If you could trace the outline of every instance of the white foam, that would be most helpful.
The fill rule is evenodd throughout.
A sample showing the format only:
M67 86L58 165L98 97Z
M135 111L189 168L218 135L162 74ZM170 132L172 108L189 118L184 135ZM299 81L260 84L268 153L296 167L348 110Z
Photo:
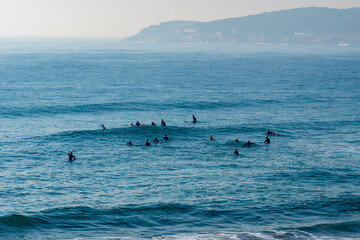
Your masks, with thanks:
M268 231L270 232L258 233L251 232L225 233L197 234L189 234L167 235L163 235L156 237L151 238L153 240L270 240L293 239L298 240L302 239L315 240L360 240L360 236L358 237L354 237L328 236L317 236L308 232L300 231L284 232L286 231ZM149 238L142 238L120 237L91 237L89 238L74 238L74 240L144 240ZM289 234L291 236L285 236Z

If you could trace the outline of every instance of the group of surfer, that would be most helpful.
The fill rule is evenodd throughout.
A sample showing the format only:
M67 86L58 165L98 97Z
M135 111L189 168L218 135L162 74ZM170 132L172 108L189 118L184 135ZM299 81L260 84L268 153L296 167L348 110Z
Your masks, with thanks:
M270 144L270 140L268 136L269 135L278 136L278 134L274 132L273 132L268 129L267 132L264 133L268 135L265 138L265 139L264 143L266 144ZM243 143L243 147L247 147L257 144L255 143L254 143L249 140L250 141L247 141L244 145ZM234 153L235 156L239 155L238 151L235 148ZM235 142L239 142L239 141L236 137Z
M267 135L264 142L265 144L269 144L270 142L268 135L278 136L278 134L274 132L273 132L268 129L265 133ZM245 147L249 147L256 144L257 143L254 143L249 140L244 144L241 146ZM135 124L131 123L130 122L130 127L137 127L146 126L141 124L137 120ZM72 152L67 153L69 157L69 161L72 161L76 159ZM193 114L192 116L193 120L190 122L195 123L199 122L198 121L197 119ZM163 142L161 142L155 137L153 141L156 144L160 144ZM162 118L161 122L161 126L165 128L166 124L165 122ZM148 139L147 139L144 145L147 146L151 146L151 144ZM168 141L169 139L167 135L166 134L163 138L164 141ZM235 148L234 153L235 156L239 155L239 152ZM212 135L211 137L210 135L209 140L210 141L215 141L215 140ZM131 140L126 144L132 146L134 145ZM100 125L103 129L107 129L106 128L104 124L100 124ZM153 122L149 124L152 126L158 126ZM235 138L235 142L241 142L236 138Z
M130 122L130 127L137 127L146 126L141 124L140 124L138 120L135 124L131 123ZM193 115L192 114L193 121L192 119L192 123L196 123L198 122L197 118ZM148 139L147 139L144 145L147 146L151 146L151 144ZM164 127L166 126L166 124L164 120L162 118L161 122L161 126ZM156 144L160 143L161 145L161 142L155 137L153 141ZM164 141L168 141L169 139L167 135L166 134L163 138ZM130 146L134 145L131 140L128 143L127 141L127 145L131 145ZM151 121L150 126L158 126L153 122L152 123Z
M143 127L147 125L141 124L140 124L139 120L138 122L137 120L135 124L131 123L130 122L130 127ZM162 118L161 122L161 126L164 127L166 126L166 124L164 120ZM151 122L150 125L153 126L158 126L153 122Z
M161 144L163 142L161 142L155 137L153 141L154 143L159 144L157 143ZM146 140L145 144L143 145L147 146L151 146L151 142L150 144L149 140ZM168 141L169 139L167 135L166 134L163 138L164 141ZM128 142L127 141L127 145L134 146L132 145L137 146L133 144L131 140Z

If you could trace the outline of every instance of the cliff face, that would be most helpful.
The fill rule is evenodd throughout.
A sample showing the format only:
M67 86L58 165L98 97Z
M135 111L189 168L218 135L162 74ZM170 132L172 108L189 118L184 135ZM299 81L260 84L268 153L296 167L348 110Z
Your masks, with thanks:
M123 40L129 42L166 42L187 43L191 42L246 43L269 43L292 44L345 44L360 45L360 8L340 9L318 8L303 8L266 13L237 18L226 19L209 22L177 21L166 22L145 28L136 35Z

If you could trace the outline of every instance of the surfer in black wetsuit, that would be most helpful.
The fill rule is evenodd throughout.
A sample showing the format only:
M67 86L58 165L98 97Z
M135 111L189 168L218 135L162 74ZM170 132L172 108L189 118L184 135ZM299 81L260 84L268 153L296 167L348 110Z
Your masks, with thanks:
M70 152L68 153L69 159L69 161L72 161L76 159L76 157L72 154L74 153Z
M140 126L141 125L138 120L136 123L136 126Z
M193 114L192 116L193 120L192 123L197 123L198 122L195 116Z
M238 151L235 149L234 151L234 155L237 156L239 155Z
M152 121L150 125L152 126L156 126L157 125L153 122Z
M234 141L236 142L240 142L239 141L236 137Z
M103 125L105 124L100 124L100 126L104 129L105 129L107 128Z
M269 135L278 136L278 134L269 130L268 128L267 131L265 134Z
M159 143L159 140L156 138L154 138L153 142L155 143Z
M254 145L255 143L250 142L250 140L243 145L245 147L246 147Z
M143 145L147 146L151 146L150 142L147 140L146 139L146 143Z
M161 126L164 126L162 127L166 126L166 124L162 118L161 122Z
M215 140L211 135L209 138L210 141L215 141Z
M264 143L269 144L270 142L270 138L269 140L268 136L266 136Z
M133 145L132 141L131 140L126 144L129 145Z
M169 139L167 135L166 134L163 138L163 140L168 141Z

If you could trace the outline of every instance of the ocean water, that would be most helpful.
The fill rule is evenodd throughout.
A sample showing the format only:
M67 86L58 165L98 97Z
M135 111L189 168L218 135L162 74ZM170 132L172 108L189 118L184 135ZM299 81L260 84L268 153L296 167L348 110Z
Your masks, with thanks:
M70 42L2 41L0 48L0 239L290 239L360 239L360 47L350 47L249 45L127 45L117 42ZM275 132L279 136L270 136L271 144L263 144L267 128ZM157 136L163 143L145 147L144 143L148 138L151 142ZM147 126L131 128L129 124L137 121ZM242 146L248 139L257 144L248 148ZM72 151L77 158L69 163L67 153ZM191 123L193 113L198 118L198 124ZM166 128L159 125L162 118L167 124ZM239 156L233 156L234 148L239 151ZM131 139L136 146L125 145ZM166 133L170 141L161 140ZM153 120L158 126L148 126ZM216 140L207 141L211 134ZM107 129L102 129L99 124L104 124Z

